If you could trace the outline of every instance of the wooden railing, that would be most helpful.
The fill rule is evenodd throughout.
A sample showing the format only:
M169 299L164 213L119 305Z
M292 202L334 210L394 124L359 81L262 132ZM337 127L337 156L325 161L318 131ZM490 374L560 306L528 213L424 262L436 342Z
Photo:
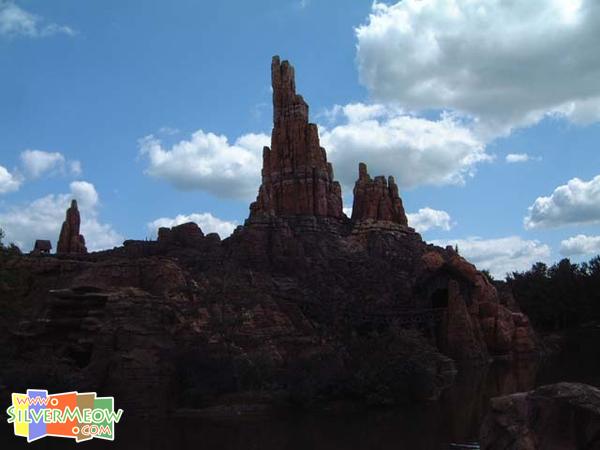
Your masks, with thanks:
M376 325L390 325L394 324L404 326L434 325L442 321L447 311L447 308L432 308L409 311L403 311L372 313L350 313L348 317L354 321Z

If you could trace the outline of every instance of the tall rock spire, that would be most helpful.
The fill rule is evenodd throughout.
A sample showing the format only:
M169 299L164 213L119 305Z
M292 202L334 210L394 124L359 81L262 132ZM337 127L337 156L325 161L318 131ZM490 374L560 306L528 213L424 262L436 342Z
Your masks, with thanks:
M288 61L281 63L278 56L274 56L272 60L271 73L273 96L273 120L275 127L282 124L286 121L292 121L297 120L308 124L308 106L301 95L296 94L295 79L295 71Z
M271 139L271 148L264 146L263 155L262 181L257 199L250 207L250 217L269 215L306 215L343 218L341 190L340 184L333 179L333 172L331 164L327 162L326 152L320 145L317 126L308 122L308 106L302 97L296 94L294 68L286 61L280 62L279 56L274 56L272 62L273 114L274 126Z
M83 254L87 253L87 249L85 245L85 239L80 233L80 216L76 200L72 200L71 205L66 212L66 218L62 225L62 226L57 246L57 253L78 253Z
M366 164L360 162L359 167L359 176L354 188L354 197L352 215L352 222L367 220L392 222L400 225L407 226L407 219L402 201L399 196L398 188L392 175L387 179L383 176L378 176L372 179L368 173Z

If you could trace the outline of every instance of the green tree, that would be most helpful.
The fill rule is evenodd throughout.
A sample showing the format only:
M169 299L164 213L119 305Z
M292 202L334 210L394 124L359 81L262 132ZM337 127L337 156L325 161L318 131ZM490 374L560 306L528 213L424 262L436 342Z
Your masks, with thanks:
M523 272L515 272L507 277L507 281L513 292L517 301L522 309L530 318L537 328L548 331L574 327L593 320L600 320L600 256L596 256L586 263L574 264L568 259L564 259L549 267L543 263L535 263L530 270Z
M5 237L5 233L3 229L1 227L0 230L0 255L9 255L7 256L20 255L21 251L17 245L13 243L8 244L10 245L5 245L3 241Z
M489 270L485 269L481 270L481 272L492 284L495 280L494 277L492 275Z

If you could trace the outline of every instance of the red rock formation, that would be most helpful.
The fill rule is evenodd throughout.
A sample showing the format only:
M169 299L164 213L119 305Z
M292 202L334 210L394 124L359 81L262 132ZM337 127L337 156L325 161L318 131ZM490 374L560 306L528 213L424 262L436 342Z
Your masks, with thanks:
M57 253L78 253L83 254L87 253L84 236L80 234L80 216L76 200L72 200L71 205L66 212L66 218L62 225L62 226L57 246Z
M483 360L487 358L487 350L481 339L476 319L469 312L464 298L460 291L459 285L456 281L451 280L448 285L448 305L447 324L446 351L448 355L458 360L478 359Z
M193 222L188 222L171 228L163 227L159 228L158 233L158 243L170 244L175 243L175 244L188 245L198 241L204 237L203 232L197 224Z
M39 239L35 241L34 247L31 253L32 254L47 254L51 252L52 246L51 242L48 240L39 240Z
M406 226L408 225L407 219L402 201L399 196L398 188L393 177L388 177L388 181L384 176L378 176L372 179L367 171L367 167L365 163L359 163L359 177L355 184L352 217L352 221L370 220L391 222Z
M448 320L442 341L448 354L458 359L485 359L490 354L497 357L521 358L536 351L535 334L526 316L500 303L500 293L480 271L450 248L448 252L448 259L444 261L440 253L430 252L423 254L421 263L424 270L436 274L450 273L453 278L448 284ZM458 280L470 294L466 299L460 292L457 287Z
M320 146L317 125L308 122L308 106L301 96L296 94L293 67L286 61L280 62L279 57L275 56L272 61L272 76L274 119L274 127L272 133L271 148L265 147L263 153L262 183L259 189L257 200L250 207L252 217L264 215L302 215L343 218L341 188L338 182L334 181L332 166L328 163L325 150Z
M169 404L170 399L183 399L186 392L200 392L202 406L223 394L228 402L236 391L264 386L289 386L293 396L300 390L317 394L347 392L354 398L386 403L409 397L403 387L430 386L435 393L444 386L449 361L403 327L423 329L441 351L459 360L480 360L495 357L518 357L535 351L535 336L527 318L519 312L510 295L500 294L494 284L453 249L428 245L409 226L394 181L368 177L366 166L361 165L352 221L343 217L340 190L319 144L316 126L307 123L308 107L294 89L293 68L273 59L274 123L272 150L266 148L261 189L248 221L222 242L215 233L205 236L193 222L159 230L158 241L126 241L123 246L82 258L0 258L0 326L0 348L26 349L0 355L0 380L17 379L20 372L34 385L44 385L50 366L57 379L73 380L79 386L115 393L129 411L172 410L185 405ZM68 211L59 242L59 253L86 249L79 233L80 218L75 201ZM316 374L315 385L296 384L312 377ZM332 391L315 386L337 386Z

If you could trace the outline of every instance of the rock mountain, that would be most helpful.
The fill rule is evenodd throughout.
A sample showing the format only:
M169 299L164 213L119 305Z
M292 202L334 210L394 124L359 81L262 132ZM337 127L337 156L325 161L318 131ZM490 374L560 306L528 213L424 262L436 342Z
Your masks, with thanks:
M341 189L325 150L320 146L317 125L309 123L308 105L296 91L293 66L275 56L271 67L274 121L271 144L263 153L262 182L248 219L225 241L215 234L205 235L195 223L159 229L157 241L127 241L116 249L86 254L83 239L79 234L79 214L71 206L60 238L58 255L5 257L0 262L0 394L5 397L21 388L38 387L59 390L90 390L115 396L118 405L131 413L165 413L184 407L202 408L222 404L294 402L309 403L340 399L382 404L435 397L451 379L455 361L487 362L491 357L520 358L536 351L536 339L527 317L518 310L509 292L495 284L452 249L428 245L409 225L394 177L369 176L366 164L359 164L351 219L343 213Z

